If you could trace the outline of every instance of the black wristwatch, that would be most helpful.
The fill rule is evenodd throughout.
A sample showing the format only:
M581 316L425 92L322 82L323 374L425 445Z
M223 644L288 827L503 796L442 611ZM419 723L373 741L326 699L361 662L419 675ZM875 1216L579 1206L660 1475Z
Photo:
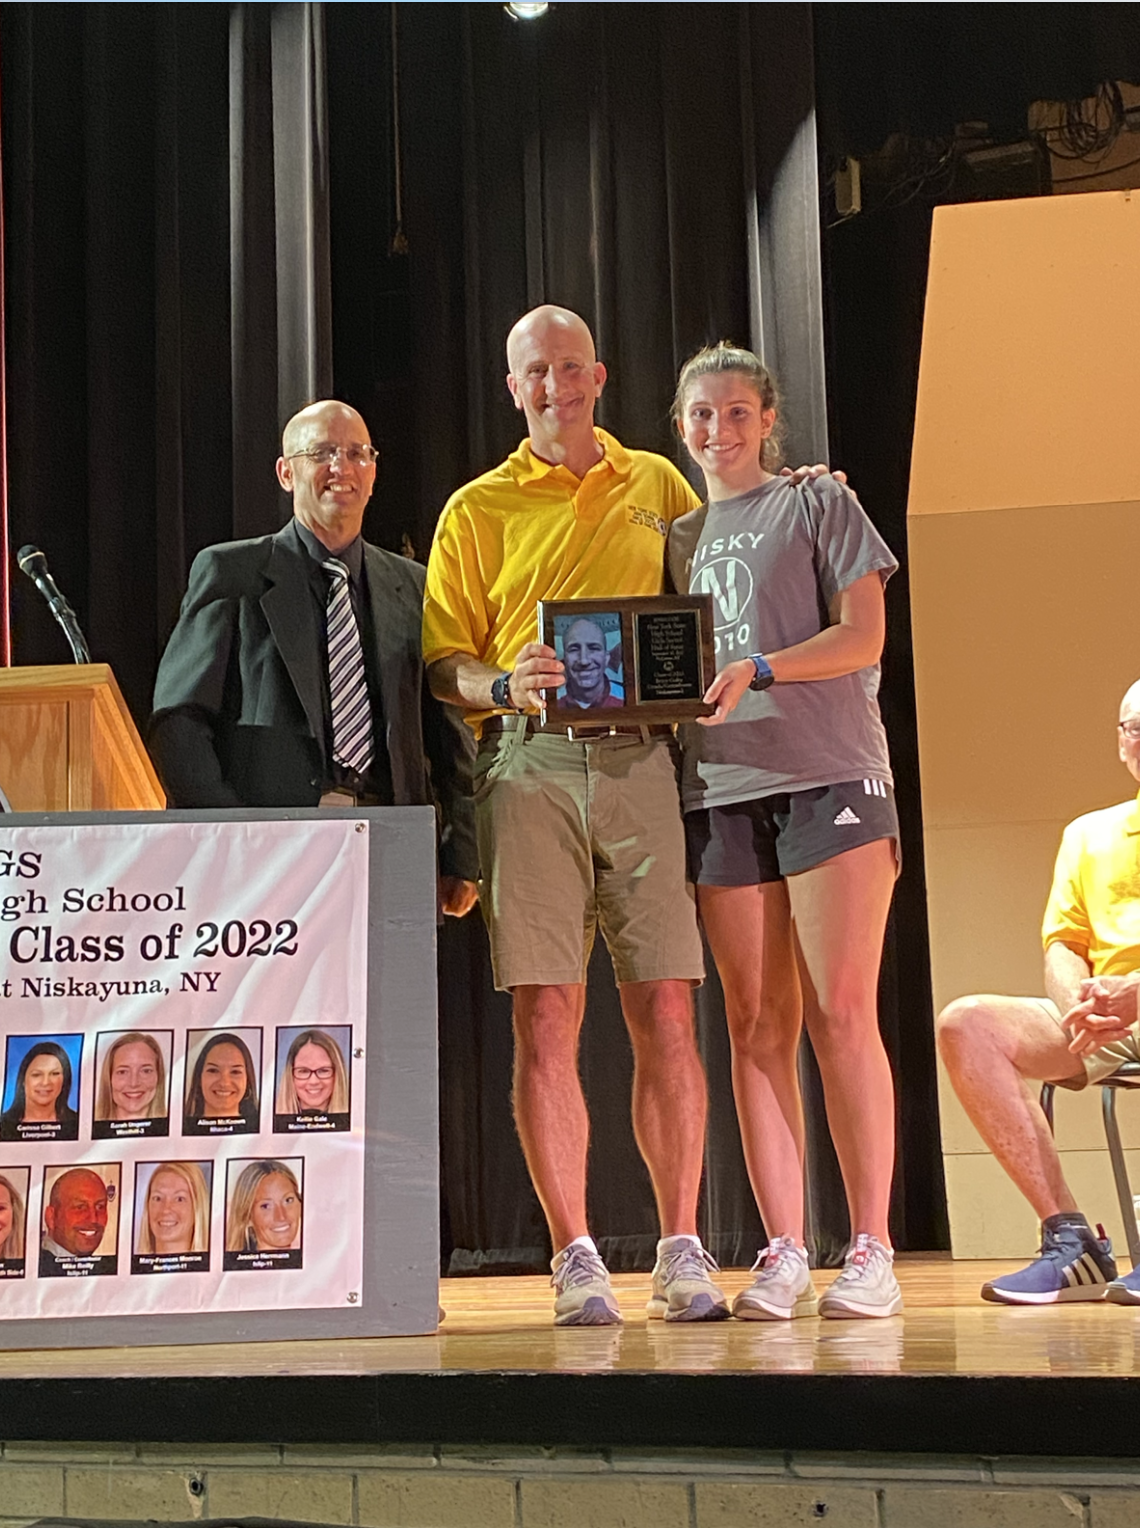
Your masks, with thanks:
M755 676L749 684L749 689L753 691L763 691L774 683L775 677L772 669L766 658L761 654L749 654L749 660L755 667Z
M491 693L492 704L497 708L515 710L510 695L510 683L513 676L513 672L503 672L492 682Z

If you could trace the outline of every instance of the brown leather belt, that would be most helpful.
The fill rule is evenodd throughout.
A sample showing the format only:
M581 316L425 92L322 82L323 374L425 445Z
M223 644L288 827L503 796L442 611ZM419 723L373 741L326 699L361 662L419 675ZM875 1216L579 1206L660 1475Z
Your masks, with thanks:
M653 738L671 736L674 728L666 724L649 724L641 726L631 724L613 725L590 723L579 726L541 726L537 717L496 714L485 718L481 723L483 735L517 731L521 724L528 733L566 737L573 741L593 742L615 737Z

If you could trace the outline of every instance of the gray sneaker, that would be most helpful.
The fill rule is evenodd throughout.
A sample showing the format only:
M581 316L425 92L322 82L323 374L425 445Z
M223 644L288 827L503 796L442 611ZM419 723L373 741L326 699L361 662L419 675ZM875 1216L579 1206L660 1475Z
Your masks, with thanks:
M818 1301L812 1282L806 1253L790 1235L776 1238L766 1247L761 1250L751 1271L756 1276L752 1284L738 1295L733 1303L732 1314L740 1320L784 1320L796 1317L817 1315Z
M658 1257L652 1276L652 1294L646 1308L650 1318L662 1318L669 1322L717 1321L727 1319L730 1313L725 1295L710 1279L709 1274L719 1272L718 1264L700 1244L686 1243Z
M582 1246L571 1246L553 1259L551 1283L556 1291L555 1326L597 1326L620 1325L623 1320L610 1283L608 1271L599 1255Z
M821 1299L819 1309L820 1316L836 1318L889 1317L900 1313L903 1305L901 1293L893 1271L893 1252L872 1236L861 1232L848 1252L843 1270Z

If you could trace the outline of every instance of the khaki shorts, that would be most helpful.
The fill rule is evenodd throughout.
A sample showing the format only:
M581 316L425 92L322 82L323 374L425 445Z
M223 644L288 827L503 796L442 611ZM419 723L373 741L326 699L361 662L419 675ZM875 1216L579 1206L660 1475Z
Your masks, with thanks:
M684 834L678 795L678 754L673 738L612 737L590 742L519 729L486 735L480 742L474 776L476 824L482 876L480 898L489 931L496 988L504 991L519 985L569 985L583 982L596 928L600 928L611 955L617 981L685 980L696 983L703 979L703 958L692 889L686 883Z
M1096 1085L1114 1073L1127 1062L1140 1061L1140 1039L1137 1035L1137 1026L1133 1026L1129 1034L1121 1039L1111 1042L1085 1057L1073 1057L1074 1063L1082 1062L1085 1073L1084 1077L1076 1076L1066 1079L1041 1079L1072 1090L1080 1090L1089 1085ZM1045 997L1031 1000L1039 1003L1053 1020L1060 1026L1062 1016L1054 1003Z

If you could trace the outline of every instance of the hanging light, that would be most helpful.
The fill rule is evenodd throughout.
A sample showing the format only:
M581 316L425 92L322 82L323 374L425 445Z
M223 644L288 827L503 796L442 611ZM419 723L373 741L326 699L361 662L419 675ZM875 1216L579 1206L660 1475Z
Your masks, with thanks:
M537 3L527 3L527 0L513 0L502 7L513 20L534 20L546 14L550 8L548 0L537 0Z

